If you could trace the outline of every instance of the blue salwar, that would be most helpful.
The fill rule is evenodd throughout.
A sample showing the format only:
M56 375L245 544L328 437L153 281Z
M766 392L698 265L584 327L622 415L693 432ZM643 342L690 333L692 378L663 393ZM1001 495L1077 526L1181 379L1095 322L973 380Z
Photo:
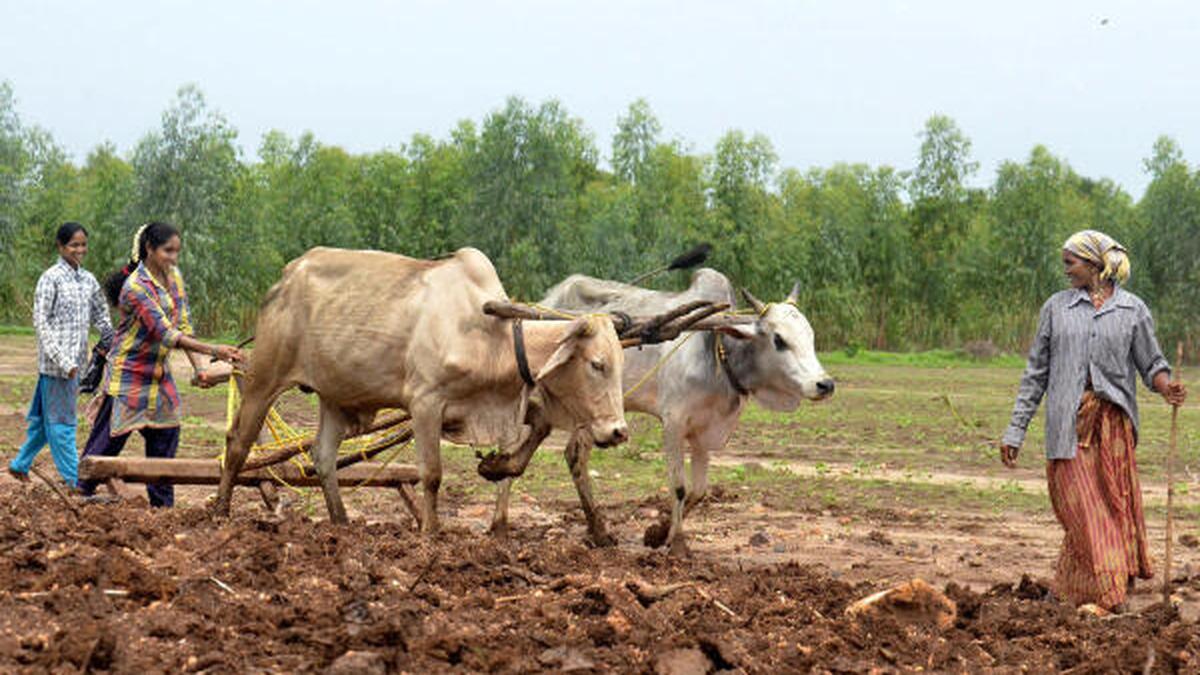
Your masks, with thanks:
M66 483L73 487L77 485L78 471L78 457L76 449L76 402L78 390L77 378L61 378L41 373L27 417L28 426L26 440L9 466L11 471L23 474L28 473L36 457L46 445L50 445L52 458L59 474Z

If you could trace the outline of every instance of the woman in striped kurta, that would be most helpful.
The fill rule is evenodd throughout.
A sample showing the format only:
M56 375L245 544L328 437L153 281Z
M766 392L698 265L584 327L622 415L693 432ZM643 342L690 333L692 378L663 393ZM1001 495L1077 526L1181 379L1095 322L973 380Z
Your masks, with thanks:
M1183 385L1169 381L1170 369L1156 341L1153 319L1145 303L1122 287L1131 270L1125 248L1105 234L1087 229L1068 238L1061 255L1071 289L1054 294L1041 308L1038 327L1009 425L1000 444L1003 463L1013 468L1027 427L1044 395L1047 399L1045 442L1049 491L1054 511L1065 533L1056 569L1055 589L1059 596L1076 604L1093 603L1110 610L1122 611L1135 578L1150 579L1152 575L1135 453L1139 427L1136 394L1136 377L1172 405L1182 404L1187 394Z
M202 386L209 384L201 360L202 354L228 361L241 360L241 352L232 347L201 342L192 336L187 297L177 263L181 242L178 231L169 223L153 222L142 227L135 236L131 262L109 278L106 284L110 302L119 308L120 316L108 362L102 398L83 456L111 456L119 454L132 432L136 430L143 436L147 457L173 458L179 443L180 411L179 394L168 364L168 357L172 347L185 349L195 371L195 380ZM173 506L173 487L166 482L147 484L151 506ZM85 494L92 494L96 485L84 480L80 485Z

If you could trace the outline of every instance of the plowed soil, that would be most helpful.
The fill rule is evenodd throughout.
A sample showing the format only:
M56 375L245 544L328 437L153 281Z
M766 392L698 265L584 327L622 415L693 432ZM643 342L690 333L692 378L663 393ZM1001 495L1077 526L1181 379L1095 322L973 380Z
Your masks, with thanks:
M857 620L845 618L847 605L881 588L868 581L850 583L794 562L739 567L728 558L699 554L683 560L638 547L591 549L552 526L519 527L506 542L451 526L433 541L420 537L407 521L354 522L342 528L292 512L279 516L243 507L232 520L213 520L200 506L151 511L141 500L81 505L77 517L45 485L0 482L0 672L437 672L451 670L483 672L790 672L943 671L1200 672L1200 631L1159 604L1116 619L1084 616L1050 598L1043 584L1025 577L981 593L951 584L944 590L958 605L958 621L948 630L887 617Z

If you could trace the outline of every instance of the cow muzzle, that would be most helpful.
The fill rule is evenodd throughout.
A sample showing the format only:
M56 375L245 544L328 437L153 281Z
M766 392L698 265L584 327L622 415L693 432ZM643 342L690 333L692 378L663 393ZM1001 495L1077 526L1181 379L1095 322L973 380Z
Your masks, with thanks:
M596 445L603 448L612 447L625 442L629 439L629 432L627 424L623 421L618 422L599 423L592 425L592 434Z
M817 389L818 399L823 399L832 396L835 390L835 382L829 377L818 382L816 386Z

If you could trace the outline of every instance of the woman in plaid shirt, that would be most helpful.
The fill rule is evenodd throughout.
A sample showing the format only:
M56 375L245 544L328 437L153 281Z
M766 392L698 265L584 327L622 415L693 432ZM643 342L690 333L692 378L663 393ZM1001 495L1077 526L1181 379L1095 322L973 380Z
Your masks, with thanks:
M241 360L241 352L234 347L208 344L193 337L183 280L176 266L181 243L178 230L168 223L154 222L144 225L135 235L131 262L105 281L109 299L121 312L109 359L101 404L82 456L113 456L119 454L132 432L136 430L143 436L147 457L174 458L178 446L181 415L179 394L169 367L168 358L171 348L185 349L201 387L209 385L200 357L205 355L232 362ZM166 482L147 484L151 506L173 506L173 487ZM85 480L80 486L86 495L94 492L95 484Z
M100 287L93 275L81 267L88 249L86 229L80 223L68 222L60 225L56 237L60 258L42 274L36 286L33 317L38 343L39 378L27 418L28 423L27 438L8 468L9 474L20 480L28 480L28 473L36 456L47 443L60 476L71 487L76 486L78 461L76 449L76 404L78 393L78 370L87 364L87 343L89 326L95 325L101 335L101 345L107 344L113 338L113 329Z

